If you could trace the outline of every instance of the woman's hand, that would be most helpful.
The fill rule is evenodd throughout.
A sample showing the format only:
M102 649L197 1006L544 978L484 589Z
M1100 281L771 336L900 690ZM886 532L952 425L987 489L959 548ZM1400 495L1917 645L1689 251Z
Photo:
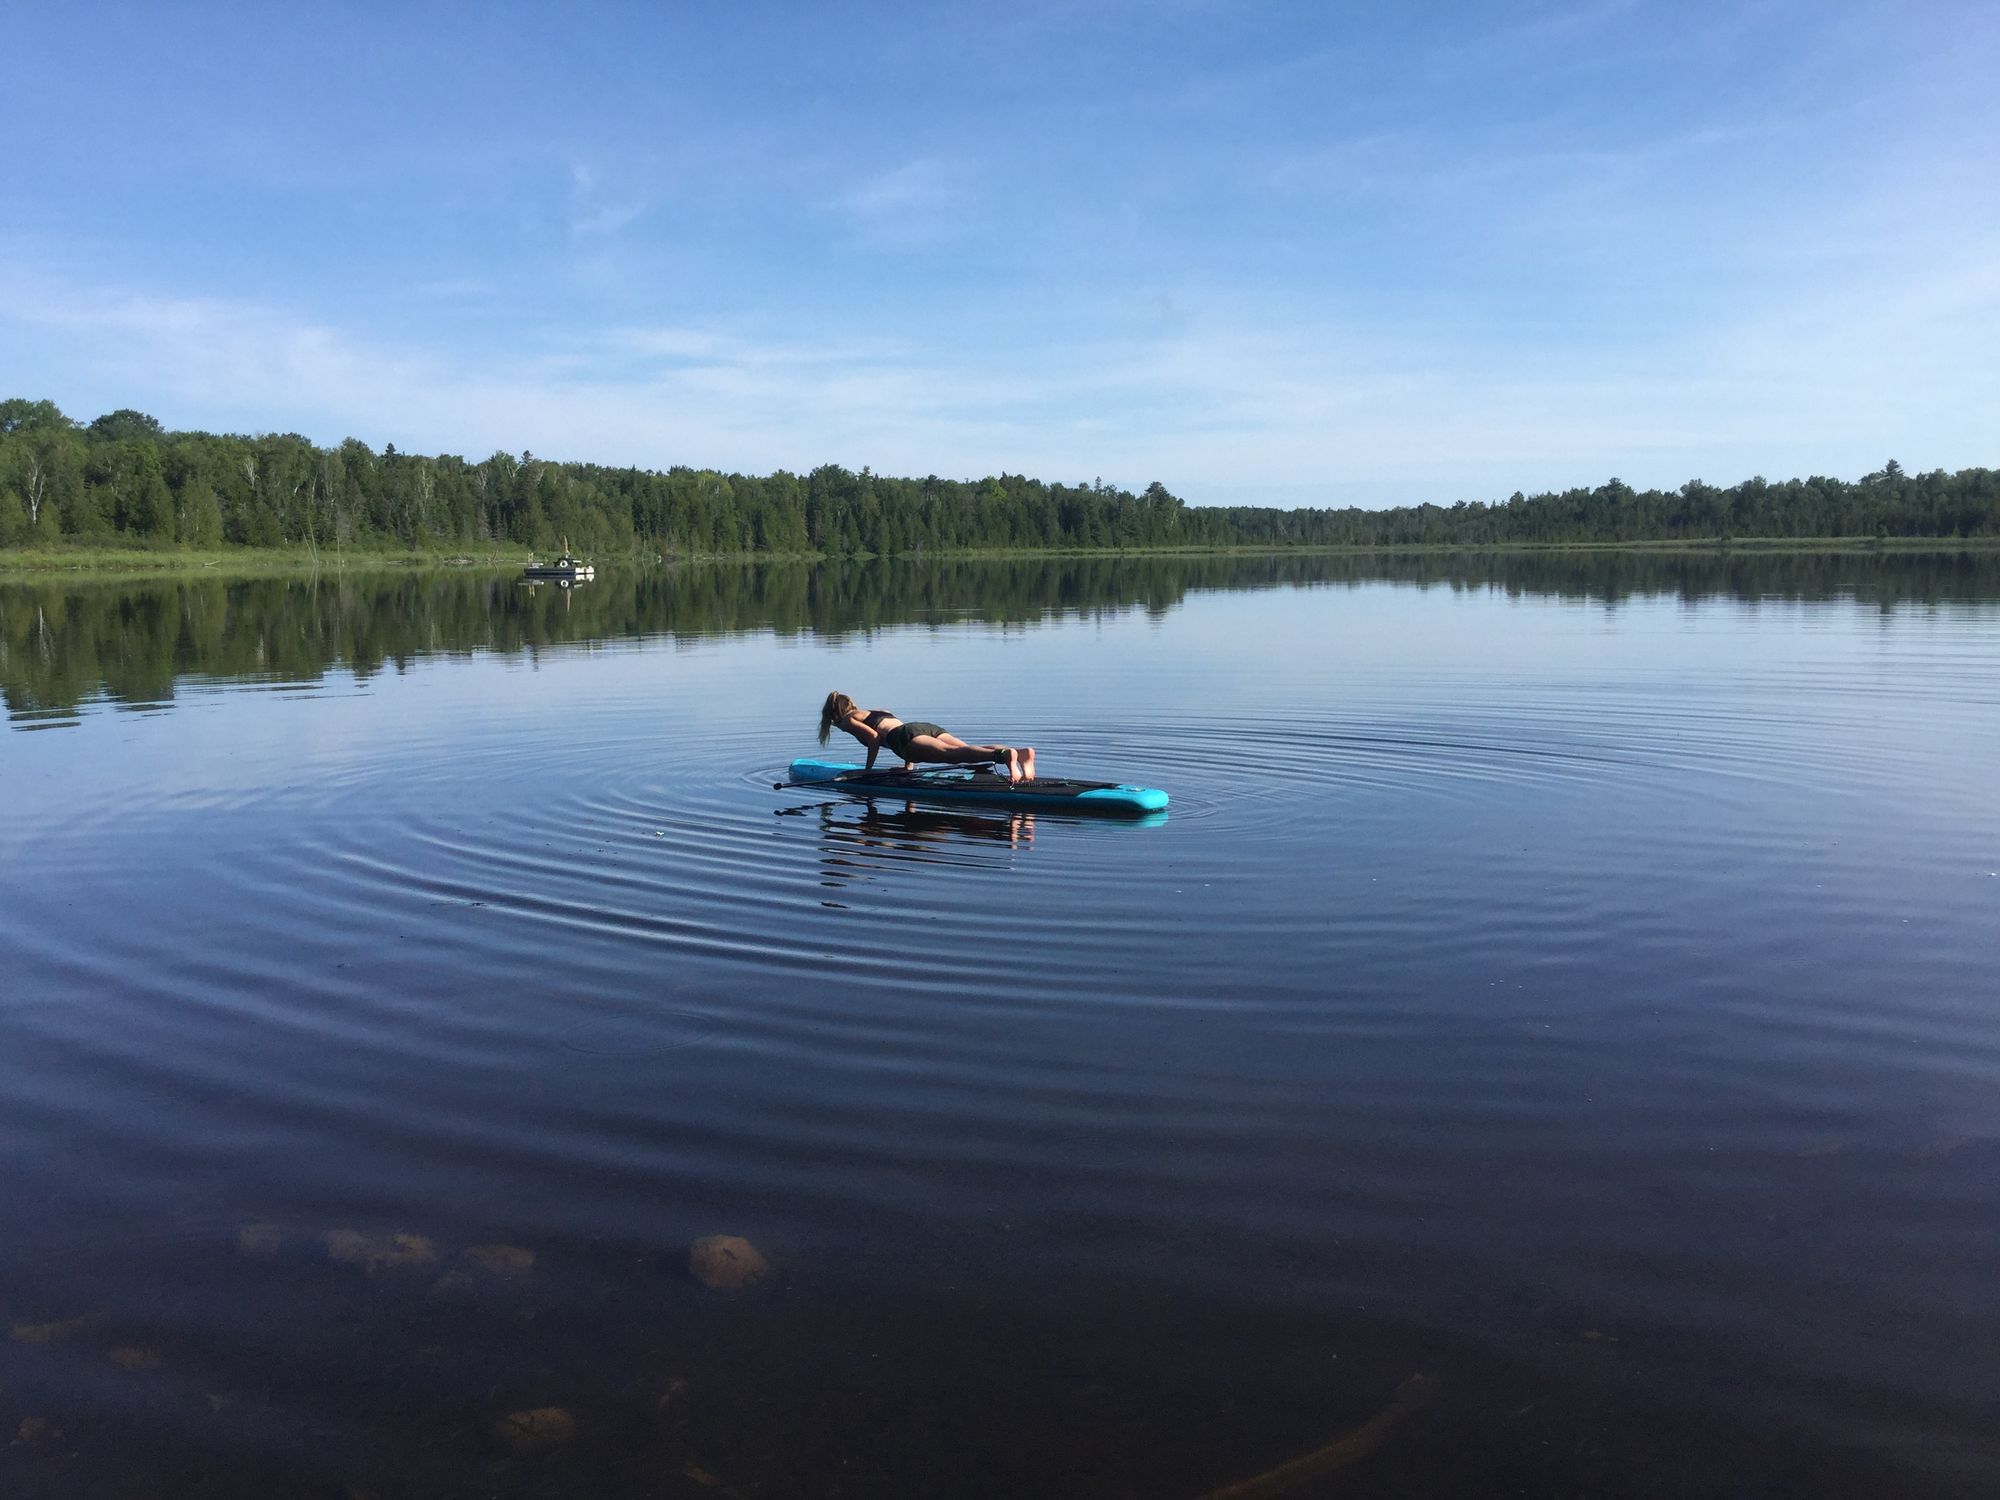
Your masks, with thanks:
M839 722L839 727L859 741L867 749L864 770L873 770L881 747L881 734L867 723L865 717L857 709Z

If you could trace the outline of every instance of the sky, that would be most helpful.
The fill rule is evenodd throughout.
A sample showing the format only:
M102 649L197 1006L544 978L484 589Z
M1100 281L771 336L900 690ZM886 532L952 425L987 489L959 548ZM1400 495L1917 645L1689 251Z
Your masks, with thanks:
M1988 0L1379 5L1121 0L777 4L87 5L48 2L9 15L0 133L0 394L52 399L74 418L135 406L174 428L300 432L318 441L763 473L831 462L893 474L1162 483L1193 503L1371 505L1489 499L1620 478L1639 486L1907 469L2000 465L2000 9Z

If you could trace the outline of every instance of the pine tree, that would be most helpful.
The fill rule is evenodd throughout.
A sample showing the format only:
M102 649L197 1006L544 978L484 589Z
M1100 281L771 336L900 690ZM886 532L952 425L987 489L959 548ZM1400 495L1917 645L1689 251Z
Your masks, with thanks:
M26 507L13 489L0 490L0 546L12 546L25 539L31 529Z
M137 484L131 507L132 529L136 534L156 542L170 542L174 539L175 525L173 497L160 470L157 455L148 451L142 459L137 477Z

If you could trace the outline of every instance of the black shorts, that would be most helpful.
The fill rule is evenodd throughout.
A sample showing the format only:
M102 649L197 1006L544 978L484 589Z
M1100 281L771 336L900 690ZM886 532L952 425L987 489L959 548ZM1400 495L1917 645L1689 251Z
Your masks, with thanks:
M924 721L905 721L882 733L882 742L885 747L906 761L910 758L908 751L909 742L912 737L922 735L936 736L946 733L940 725Z

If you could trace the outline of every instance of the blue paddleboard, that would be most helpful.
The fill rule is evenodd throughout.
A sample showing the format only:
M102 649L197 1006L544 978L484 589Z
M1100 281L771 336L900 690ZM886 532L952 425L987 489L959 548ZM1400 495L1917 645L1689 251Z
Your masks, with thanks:
M851 763L802 759L791 762L789 774L792 785L820 787L860 796L899 796L930 801L971 802L1055 811L1131 816L1163 811L1168 805L1168 793L1159 789L1123 784L1044 778L1015 783L985 767L948 766L868 771Z

